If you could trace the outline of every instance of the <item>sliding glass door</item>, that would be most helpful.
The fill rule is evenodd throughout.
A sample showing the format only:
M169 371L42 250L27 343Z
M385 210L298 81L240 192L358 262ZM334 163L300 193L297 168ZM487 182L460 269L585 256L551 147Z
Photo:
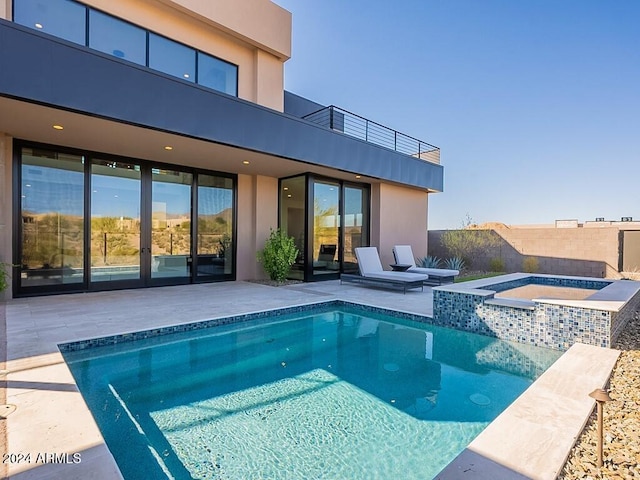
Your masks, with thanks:
M127 281L133 286L142 280L140 256L141 252L141 168L138 164L93 158L91 164L91 191L90 248L91 255L90 270L90 282L94 283Z
M355 256L355 248L369 245L369 230L368 226L369 212L369 189L362 186L354 185L344 185L343 190L343 196L344 200L343 207L343 235L342 250L343 266L342 271L345 273L358 273L357 260Z
M197 243L196 274L198 278L205 278L232 274L235 257L233 235L234 229L233 206L233 181L229 178L203 174L198 175L197 198Z
M85 185L84 156L75 154L64 154L46 149L24 148L21 153L20 189L16 189L20 195L21 210L16 230L20 235L21 243L18 258L13 262L19 265L19 284L24 287L40 289L55 288L62 291L77 288L85 283L84 268L85 255L84 242L84 191Z
M151 173L151 233L150 250L151 256L150 263L152 279L166 279L189 278L191 274L192 255L191 228L191 212L193 175L187 172L176 170L152 168Z
M18 234L16 241L16 294L24 294L115 289L233 279L235 275L235 177L180 167L167 166L98 154L69 152L55 148L24 146L16 142L19 187L16 197L15 223Z
M337 275L340 269L339 255L340 231L339 197L340 189L339 183L326 181L313 181L313 227L312 242L313 276Z
M308 281L326 280L338 278L341 272L358 272L354 248L369 245L369 205L370 191L368 185L316 177L310 174L280 180L279 227L294 239L299 250L299 254L290 274L290 278Z

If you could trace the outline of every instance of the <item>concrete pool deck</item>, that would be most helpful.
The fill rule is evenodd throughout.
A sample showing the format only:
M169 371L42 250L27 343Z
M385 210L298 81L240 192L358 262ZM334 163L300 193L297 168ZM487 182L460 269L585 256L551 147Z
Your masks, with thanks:
M403 293L397 291L351 285L340 285L339 281L299 284L276 288L248 282L231 282L16 299L8 300L4 306L6 318L7 359L0 373L6 382L6 403L17 407L4 421L7 435L0 446L3 454L12 454L4 464L4 474L12 480L51 478L80 479L108 479L121 478L116 465L57 347L60 343L264 310L337 299L429 316L433 313L431 288ZM566 419L571 424L570 431L579 434L593 404L582 392L605 386L619 352L589 346L589 354L572 357L551 369L558 386L553 392L553 401L574 401L581 405L585 415L568 414L564 409L551 409L548 416L541 416L538 410L523 407L506 416L502 427L491 425L484 432L498 431L503 443L508 437L511 450L527 454L520 457L510 454L508 471L537 457L541 478L554 478L561 467L576 437L567 438L559 457L548 456L548 435L556 436L556 428L567 429ZM525 393L534 403L549 398L549 387L539 380ZM492 459L493 465L501 461L495 456L504 446L489 439L481 450L474 452ZM538 424L543 436L521 435L523 418L529 418L532 430ZM540 448L532 448L534 438L540 438ZM553 450L561 448L559 440L553 442ZM587 385L581 372L589 372Z

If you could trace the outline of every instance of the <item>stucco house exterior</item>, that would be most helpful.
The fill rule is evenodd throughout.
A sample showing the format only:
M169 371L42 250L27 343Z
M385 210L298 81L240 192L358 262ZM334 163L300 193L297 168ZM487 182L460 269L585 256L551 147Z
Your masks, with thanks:
M308 281L330 279L357 268L352 249L361 244L378 246L384 264L393 263L391 248L396 243L411 244L416 255L426 255L428 195L443 190L443 171L438 148L336 107L321 105L284 90L284 64L291 56L291 13L267 0L0 0L0 261L13 264L12 285L6 296L20 296L259 278L265 275L255 256L272 229L279 226L296 239L300 254L291 276Z

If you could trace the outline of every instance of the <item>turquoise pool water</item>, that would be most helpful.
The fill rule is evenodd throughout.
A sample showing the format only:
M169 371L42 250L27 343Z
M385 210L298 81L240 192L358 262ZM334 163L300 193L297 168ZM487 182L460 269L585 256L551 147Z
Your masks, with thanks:
M557 352L375 314L345 309L259 320L73 352L64 355L116 461L126 479L174 478L179 479L432 479L449 462L559 356Z

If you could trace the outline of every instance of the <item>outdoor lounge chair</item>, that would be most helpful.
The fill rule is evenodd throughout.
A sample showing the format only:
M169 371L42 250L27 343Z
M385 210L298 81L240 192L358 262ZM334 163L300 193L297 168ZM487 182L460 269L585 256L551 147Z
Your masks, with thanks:
M425 268L416 266L411 245L397 245L393 247L393 254L397 264L401 264L412 265L406 272L425 274L429 277L426 283L430 285L440 285L454 282L455 277L459 275L459 271L457 270L434 268Z
M405 294L407 289L419 287L423 289L424 282L428 279L428 275L404 272L392 271L384 271L376 247L358 247L354 249L358 264L360 275L346 274L341 274L341 283L345 281L363 283L376 284L381 286L402 287Z

